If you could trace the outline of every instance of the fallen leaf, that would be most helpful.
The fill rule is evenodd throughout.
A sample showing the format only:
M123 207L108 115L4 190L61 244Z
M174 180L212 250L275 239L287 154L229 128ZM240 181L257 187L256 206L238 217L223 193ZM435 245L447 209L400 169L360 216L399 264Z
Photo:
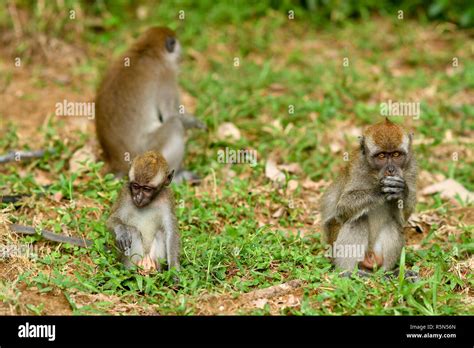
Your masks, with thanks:
M281 207L275 211L272 215L273 218L278 218L282 217L285 211L285 208L283 207Z
M286 171L290 173L299 173L301 172L301 168L299 164L297 163L292 163L290 164L284 164L278 165L278 169Z
M82 172L87 170L87 163L93 163L97 161L97 159L93 151L92 146L86 144L85 146L76 151L72 156L69 162L69 168L70 172Z
M223 140L227 138L231 138L235 140L239 140L241 138L241 134L239 130L233 123L227 122L222 124L218 127L217 133L218 139Z
M268 299L264 298L259 298L261 299L258 299L254 301L253 302L253 303L256 308L263 309L268 302Z
M304 180L302 184L303 188L308 189L306 190L318 191L323 187L327 185L327 182L323 180L321 180L317 182L311 180L311 179L308 178Z
M52 184L52 181L44 171L36 171L35 174L35 181L38 185L42 186L46 186Z
M298 181L292 179L292 180L289 181L287 185L287 192L289 193L293 193L297 189L299 185Z
M452 179L447 179L447 180L434 184L424 188L421 192L422 195L431 195L436 193L440 193L443 199L449 199L454 200L457 194L465 202L474 201L474 194L466 189L466 188L456 181Z
M59 202L62 200L63 196L62 192L56 192L55 194L54 192L53 199L54 201Z
M285 177L284 173L279 170L277 166L276 162L274 158L270 157L269 159L268 157L265 167L265 173L266 177L275 182L280 184L285 182Z

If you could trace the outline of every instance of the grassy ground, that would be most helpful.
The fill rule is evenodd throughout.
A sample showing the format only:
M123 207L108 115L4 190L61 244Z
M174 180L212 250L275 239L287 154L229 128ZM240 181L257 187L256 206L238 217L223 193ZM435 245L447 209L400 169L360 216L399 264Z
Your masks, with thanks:
M320 235L318 199L343 162L343 153L354 145L362 127L380 120L379 103L387 101L421 101L421 119L403 118L394 119L414 130L420 169L420 189L445 177L457 180L468 189L473 191L474 65L472 32L460 31L448 24L421 24L413 20L377 17L336 25L316 26L302 16L290 21L282 12L270 11L264 16L251 17L243 8L227 12L220 5L208 14L186 10L186 22L176 21L176 10L163 5L141 22L130 22L107 34L85 29L84 41L59 41L54 55L43 57L34 48L33 39L23 46L5 45L0 61L2 97L0 150L53 148L56 152L40 160L15 162L0 166L0 188L3 193L22 192L35 194L18 207L8 204L0 204L0 237L3 244L35 243L39 256L34 260L18 256L0 261L0 312L7 314L228 314L232 313L265 314L449 315L473 313L473 240L474 208L464 203L442 199L439 194L420 197L416 212L422 227L406 229L405 267L419 272L422 280L413 284L403 279L386 280L379 272L369 279L341 279L325 257ZM177 28L185 51L181 76L185 104L208 125L210 131L190 133L186 165L205 178L200 186L174 186L183 247L180 284L173 284L171 272L146 277L121 268L114 253L103 251L114 242L103 226L122 183L102 171L102 162L89 164L84 171L70 171L70 160L77 150L87 146L97 153L92 121L78 122L53 116L55 103L67 98L74 101L92 100L96 84L111 55L117 56L132 41L137 29L155 23L172 25ZM8 231L7 220L92 239L95 245L87 249L45 242L38 237L19 238ZM257 150L257 166L218 163L217 151L224 148ZM285 169L286 183L279 187L265 176L265 163L270 158L290 166ZM232 122L240 131L241 137L222 139L217 134L223 122ZM25 63L21 69L12 66L12 58L20 54ZM288 286L269 293L265 288L289 282ZM459 67L452 67L453 57L458 58ZM343 67L343 58L349 58L349 66Z

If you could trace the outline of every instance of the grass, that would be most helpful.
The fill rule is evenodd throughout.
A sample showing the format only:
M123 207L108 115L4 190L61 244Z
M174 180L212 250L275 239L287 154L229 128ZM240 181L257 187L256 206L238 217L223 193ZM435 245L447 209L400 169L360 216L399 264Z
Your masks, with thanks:
M279 11L248 13L246 9L236 8L229 12L220 4L209 14L186 8L186 23L177 22L173 6L163 3L143 23L110 21L116 30L105 33L86 31L84 44L90 53L86 61L72 69L75 79L94 76L85 88L93 91L112 51L117 56L131 41L137 27L159 22L177 27L185 52L181 75L181 86L196 102L195 114L209 126L209 133L195 132L190 135L186 164L205 179L200 187L174 186L182 243L180 284L173 283L173 272L145 276L123 269L116 259L112 238L105 228L105 221L122 182L101 171L102 163L89 164L84 173L71 173L67 166L73 153L94 138L93 133L81 132L62 133L66 122L52 118L41 130L43 143L29 144L18 136L18 127L12 122L0 140L1 152L20 148L53 148L54 152L41 159L4 165L0 169L0 186L3 192L27 192L35 195L16 210L12 205L2 204L0 208L4 220L87 237L95 242L91 249L46 243L38 237L13 238L6 232L0 235L4 242L34 243L42 248L36 260L12 259L2 262L6 277L0 279L0 299L17 313L52 314L47 304L60 294L66 298L68 310L74 314L132 313L188 314L219 313L221 300L238 301L238 295L296 279L304 281L295 306L276 305L271 301L262 306L237 306L231 313L318 315L440 315L472 314L472 278L473 226L452 218L455 206L436 195L418 203L417 213L430 212L452 227L448 232L435 223L418 243L408 243L400 266L420 272L421 280L412 284L402 277L387 281L380 272L369 279L341 279L324 256L317 219L320 190L306 190L301 184L307 179L327 185L343 162L341 153L334 153L330 146L335 139L342 140L346 149L357 140L345 130L377 122L380 117L378 105L385 100L422 101L422 117L418 120L396 120L414 128L416 138L431 141L416 146L420 168L429 173L440 173L457 181L474 191L472 143L457 142L460 137L472 137L474 109L466 99L474 86L473 53L466 49L467 32L452 30L440 31L433 25L382 17L317 28L311 20L300 17L291 22ZM287 181L295 180L300 184L295 191L276 186L265 177L265 162L271 153L282 163L298 163L302 171L285 173ZM220 164L217 159L217 150L225 148L258 150L258 166ZM222 122L233 122L243 134L239 140L217 140L215 133ZM43 303L32 303L18 295L26 288L43 295ZM454 55L462 62L457 70L449 66ZM39 173L48 177L52 184L44 189ZM453 140L445 143L447 129L452 132ZM215 308L208 296L218 298L219 305ZM459 161L453 162L450 154L459 152ZM343 57L349 57L349 68L342 65ZM240 67L234 67L234 57L240 58ZM283 207L283 216L274 212ZM35 88L48 88L39 82ZM295 113L288 113L290 104Z

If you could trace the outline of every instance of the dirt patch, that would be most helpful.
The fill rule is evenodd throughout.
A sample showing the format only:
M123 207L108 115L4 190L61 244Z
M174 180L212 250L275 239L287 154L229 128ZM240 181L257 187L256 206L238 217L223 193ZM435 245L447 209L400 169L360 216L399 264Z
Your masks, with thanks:
M301 304L301 300L304 292L303 287L304 283L300 280L293 280L283 284L273 286L268 288L260 289L240 295L236 299L229 295L204 295L198 302L197 307L199 315L214 315L218 314L227 315L259 309L269 308L271 314L280 314L284 308L299 308Z

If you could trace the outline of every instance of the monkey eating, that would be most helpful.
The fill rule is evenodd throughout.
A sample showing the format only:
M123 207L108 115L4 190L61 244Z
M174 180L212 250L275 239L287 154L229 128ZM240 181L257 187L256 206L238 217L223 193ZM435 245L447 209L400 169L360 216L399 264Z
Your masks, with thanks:
M121 191L117 200L112 208L111 214L107 222L108 229L115 235L116 243L121 254L122 261L127 269L135 265L140 267L142 272L161 271L161 261L166 261L169 269L174 268L179 271L180 240L174 206L173 193L169 186L173 178L174 170L170 169L164 157L156 151L148 151L133 160L129 173L129 179Z
M380 268L386 271L393 270L399 259L405 242L403 228L416 205L416 188L417 166L412 147L412 134L407 133L402 127L393 123L387 118L385 121L368 127L360 139L360 146L352 154L351 159L339 176L328 188L322 198L321 207L323 230L323 238L333 249L332 261L338 267L346 271L352 271L358 266L360 275ZM356 251L361 249L362 253Z
M127 172L131 159L148 150L158 150L165 158L170 167L176 172L175 182L186 181L199 182L197 175L182 168L185 149L185 130L192 128L206 129L204 124L193 116L184 112L184 106L180 105L180 97L178 87L178 64L181 54L181 46L172 30L162 27L152 27L146 31L128 51L111 66L100 83L95 101L96 107L95 123L98 139L103 151L104 158L111 171L120 176Z

